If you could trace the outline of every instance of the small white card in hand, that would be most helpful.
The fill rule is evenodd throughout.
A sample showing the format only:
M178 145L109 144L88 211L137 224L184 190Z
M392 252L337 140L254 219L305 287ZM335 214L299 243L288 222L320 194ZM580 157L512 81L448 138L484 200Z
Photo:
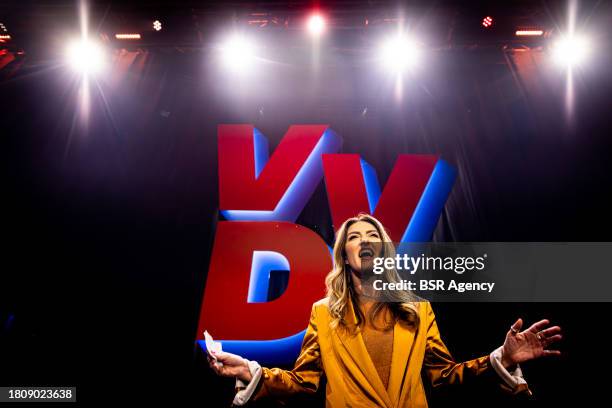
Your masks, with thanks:
M216 364L217 364L221 366L224 364L217 360L217 357L212 354L211 351L219 352L222 351L222 343L220 342L214 341L213 337L206 331L204 331L204 334L207 351L210 356L214 359Z

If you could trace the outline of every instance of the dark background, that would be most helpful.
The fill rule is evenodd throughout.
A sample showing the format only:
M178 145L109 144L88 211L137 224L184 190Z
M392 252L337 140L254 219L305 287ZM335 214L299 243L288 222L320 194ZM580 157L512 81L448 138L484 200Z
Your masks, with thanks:
M79 83L52 48L60 42L50 27L74 24L74 2L52 2L53 6L27 2L17 5L3 2L0 13L20 29L23 54L0 71L3 233L3 265L0 281L0 385L75 385L80 403L116 400L182 402L203 406L228 406L233 396L233 380L214 378L194 341L218 212L216 126L222 123L252 123L268 137L272 150L292 123L327 123L344 139L342 153L358 153L376 168L382 186L399 153L437 153L458 168L459 175L433 239L441 241L608 241L612 218L608 209L612 173L609 111L611 106L612 76L609 71L610 3L581 2L579 23L597 33L601 45L590 66L575 73L575 111L569 116L564 105L565 75L546 66L546 49L532 49L529 54L503 49L495 42L486 46L466 30L447 46L433 43L426 68L405 81L403 100L395 99L392 85L367 60L368 37L350 30L331 32L319 71L313 75L305 48L285 47L282 31L262 33L271 46L265 51L274 62L243 83L220 72L210 47L148 48L126 52L110 74L91 82L91 114L86 124L79 115ZM535 395L530 404L545 406L574 397L594 399L605 394L607 348L603 332L611 306L605 303L455 304L434 304L443 339L458 361L481 356L502 344L508 326L521 316L527 324L544 317L564 328L561 358L524 363L523 372ZM314 229L331 245L333 230L322 183L296 222ZM524 403L503 398L491 390L462 388L433 394L431 406L456 404ZM418 18L458 16L457 24L491 12L493 5L433 3L430 7L418 2ZM538 9L549 25L562 24L565 2L519 3ZM91 15L92 26L104 27L105 11L124 12L119 4L99 2ZM252 9L307 10L306 2L249 4ZM383 10L388 3L342 2L336 10ZM155 3L156 13L172 10L180 17L183 3L172 6ZM513 16L516 11L495 6L496 16ZM233 3L222 10L227 14L245 4Z

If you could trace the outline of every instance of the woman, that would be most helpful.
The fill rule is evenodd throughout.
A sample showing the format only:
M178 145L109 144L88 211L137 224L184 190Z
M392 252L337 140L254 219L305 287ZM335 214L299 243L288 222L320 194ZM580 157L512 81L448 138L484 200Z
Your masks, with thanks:
M326 394L326 407L426 407L427 403L421 375L422 370L434 388L444 384L458 384L478 378L488 378L512 393L530 392L520 370L519 363L547 355L560 355L559 351L545 349L551 344L561 339L561 329L557 326L545 328L550 323L543 319L522 332L523 321L519 318L507 333L504 344L488 355L461 363L455 362L441 339L431 305L408 292L391 291L395 298L385 302L369 297L366 273L362 272L362 261L371 260L372 255L394 256L392 245L377 244L391 241L382 224L371 215L361 214L345 221L338 231L333 251L334 267L326 278L327 297L314 303L300 353L292 370L261 367L258 363L227 352L218 352L213 354L222 365L216 364L209 355L210 366L218 375L236 378L238 392L234 399L234 405L243 405L247 402L269 398L285 402L296 393L316 393L323 373L327 377ZM395 272L384 276L389 280L397 280Z

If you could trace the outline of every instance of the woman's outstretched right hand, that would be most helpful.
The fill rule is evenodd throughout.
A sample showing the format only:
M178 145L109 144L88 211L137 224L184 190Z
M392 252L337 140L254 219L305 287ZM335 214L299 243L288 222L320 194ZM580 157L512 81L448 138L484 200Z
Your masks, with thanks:
M221 351L215 352L213 351L212 353L222 365L216 363L214 359L207 353L207 357L210 367L217 375L227 377L235 377L246 383L250 382L252 378L247 361L239 355Z

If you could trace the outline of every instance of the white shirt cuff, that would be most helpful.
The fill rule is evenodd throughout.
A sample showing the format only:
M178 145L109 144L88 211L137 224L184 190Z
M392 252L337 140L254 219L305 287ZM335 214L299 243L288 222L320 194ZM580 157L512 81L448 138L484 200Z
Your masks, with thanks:
M502 362L503 350L503 346L501 346L494 350L490 355L491 363L494 369L497 373L504 381L509 387L514 390L522 384L527 385L526 381L523 377L522 371L519 365L517 364L515 369L511 372L510 372L503 366Z
M236 378L236 387L245 388L237 392L232 403L237 406L241 406L247 403L254 391L261 377L263 371L260 365L255 361L251 361L246 359L252 378L246 385L241 379Z

